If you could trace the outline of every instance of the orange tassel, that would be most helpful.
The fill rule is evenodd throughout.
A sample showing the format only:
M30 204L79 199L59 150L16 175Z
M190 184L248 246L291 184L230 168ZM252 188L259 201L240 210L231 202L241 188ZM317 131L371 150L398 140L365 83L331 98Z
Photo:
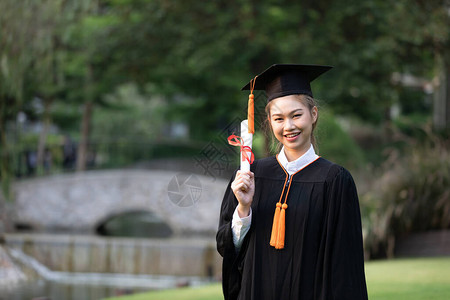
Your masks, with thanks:
M277 249L282 249L284 248L285 232L285 210L286 210L288 206L285 202L282 206L282 207L279 218L278 230L277 239L275 247Z
M276 205L276 207L273 222L272 231L271 236L270 245L275 247L277 242L278 231L280 211L281 206L282 206L280 202L279 201Z
M248 104L248 118L247 116L248 122L248 133L254 134L255 130L254 129L254 98L253 91L254 89L257 76L255 76L255 77L250 83L250 92Z
M254 134L254 95L252 94L249 95L248 108L248 132Z

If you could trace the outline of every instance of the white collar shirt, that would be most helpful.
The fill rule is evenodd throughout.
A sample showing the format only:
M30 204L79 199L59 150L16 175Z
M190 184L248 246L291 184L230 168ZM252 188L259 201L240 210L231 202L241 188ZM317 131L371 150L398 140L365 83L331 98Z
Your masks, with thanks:
M280 152L277 156L277 158L279 162L288 173L290 175L294 174L319 158L319 157L315 152L314 147L311 145L308 151L298 158L296 160L289 162L285 154L284 149L284 145Z

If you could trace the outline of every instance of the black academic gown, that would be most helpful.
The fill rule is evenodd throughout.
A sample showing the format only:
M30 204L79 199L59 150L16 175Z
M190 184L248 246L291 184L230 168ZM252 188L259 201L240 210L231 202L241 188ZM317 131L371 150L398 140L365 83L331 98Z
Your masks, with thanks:
M225 299L260 300L366 300L367 296L364 268L361 222L358 198L354 182L349 172L343 168L324 159L320 158L290 177L291 187L287 196L285 243L284 249L278 250L269 245L276 203L278 202L288 175L274 156L253 162L251 168L255 175L255 193L252 204L252 223L239 252L235 251L231 227L232 216L238 203L231 189L231 180L225 193L222 205L218 232L216 237L218 251L223 257L223 291Z

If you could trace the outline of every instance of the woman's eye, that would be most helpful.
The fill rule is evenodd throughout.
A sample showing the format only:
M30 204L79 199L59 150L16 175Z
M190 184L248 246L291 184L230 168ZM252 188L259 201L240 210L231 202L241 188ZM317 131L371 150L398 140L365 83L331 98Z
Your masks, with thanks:
M301 114L296 114L292 117L297 118L298 118L302 116Z

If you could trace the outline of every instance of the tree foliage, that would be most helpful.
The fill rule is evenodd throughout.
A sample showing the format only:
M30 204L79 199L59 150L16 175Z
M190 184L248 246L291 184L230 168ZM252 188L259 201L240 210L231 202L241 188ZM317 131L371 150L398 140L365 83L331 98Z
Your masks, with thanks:
M19 3L9 0L1 2L2 43L0 92L2 101L2 124L15 117L18 107L24 108L23 102L36 97L79 107L86 104L103 107L109 107L106 95L111 94L123 84L136 84L150 101L154 95L164 96L170 108L163 116L167 119L187 122L191 128L191 137L195 139L207 139L245 109L247 94L239 91L247 81L273 63L305 63L334 65L335 69L313 84L315 95L336 113L354 115L365 121L380 124L390 121L390 108L394 102L406 103L409 96L399 84L392 80L393 73L408 73L431 80L442 68L448 70L449 23L448 0L430 1L383 1L331 0L309 1L266 1L223 0L202 2L191 0L182 1L164 0L89 0L27 1Z
M120 73L128 80L144 84L150 82L154 83L158 92L169 96L182 95L192 100L180 105L181 109L172 111L174 118L185 118L198 132L198 137L204 136L205 128L216 128L234 112L244 107L246 96L238 92L240 87L252 77L274 63L306 63L331 64L337 68L314 86L318 95L339 113L352 114L374 123L389 121L389 107L399 99L402 89L391 80L393 72L405 72L431 79L434 73L436 55L448 46L448 3L444 1L429 2L419 1L376 1L364 2L352 0L330 1L265 1L259 2L238 0L201 2L189 0L185 1L145 1L123 0L119 1L104 1L100 23L108 24L101 47L97 49L110 63L107 68L109 74Z

